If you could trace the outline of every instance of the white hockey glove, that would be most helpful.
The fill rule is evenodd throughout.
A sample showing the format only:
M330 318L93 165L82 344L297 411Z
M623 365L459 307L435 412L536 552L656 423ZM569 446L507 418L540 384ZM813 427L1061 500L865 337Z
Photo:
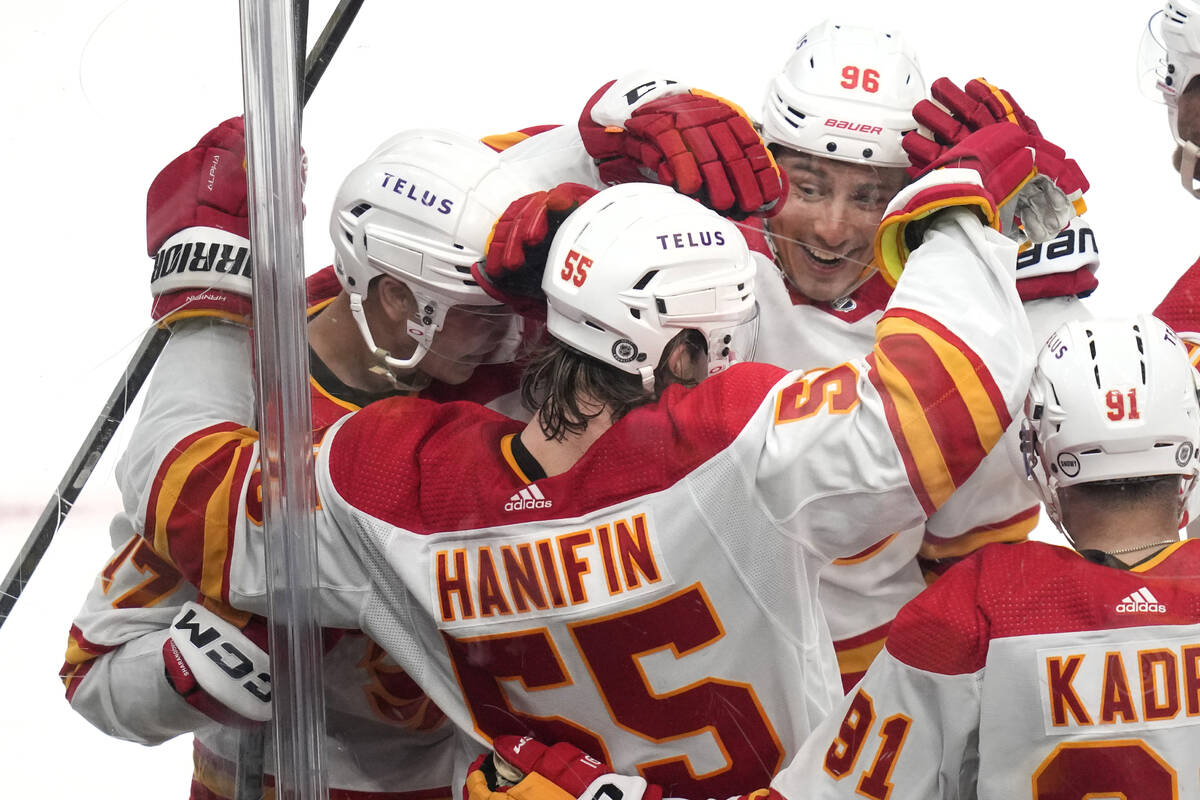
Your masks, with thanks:
M271 720L272 715L270 663L267 649L265 621L254 617L246 627L240 628L197 603L188 601L171 623L170 636L162 647L167 680L186 702L216 721L237 727L245 727Z

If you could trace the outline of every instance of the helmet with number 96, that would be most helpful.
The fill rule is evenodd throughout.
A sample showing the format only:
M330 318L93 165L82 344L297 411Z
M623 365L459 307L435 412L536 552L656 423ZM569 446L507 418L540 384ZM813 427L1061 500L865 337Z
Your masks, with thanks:
M925 96L925 84L915 56L900 34L859 26L838 24L827 20L806 33L799 41L793 54L768 88L763 115L762 134L765 142L824 157L885 167L907 167L910 163L900 143L904 133L919 128L912 115L913 106Z

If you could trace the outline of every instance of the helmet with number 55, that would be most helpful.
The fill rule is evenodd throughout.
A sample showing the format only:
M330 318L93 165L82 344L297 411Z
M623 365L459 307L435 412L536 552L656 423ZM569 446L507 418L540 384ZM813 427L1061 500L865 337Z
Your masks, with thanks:
M757 308L753 292L755 267L742 235L733 223L666 186L632 182L607 189L588 200L568 218L554 237L542 283L548 301L547 330L553 337L590 357L642 378L644 388L654 390L656 368L667 344L684 329L699 332L707 355L706 374L717 373L735 361L751 357L757 334Z

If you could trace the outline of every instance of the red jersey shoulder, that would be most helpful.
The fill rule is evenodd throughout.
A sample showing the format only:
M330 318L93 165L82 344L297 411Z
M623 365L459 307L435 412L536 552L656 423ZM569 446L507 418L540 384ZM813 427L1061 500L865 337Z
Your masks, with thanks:
M307 306L312 307L335 297L341 292L342 287L333 266L329 265L306 278L306 294Z
M1200 589L1195 576L1200 573L1200 543L1188 540L1169 547L1153 559L1128 571L1090 562L1071 549L1033 541L989 544L949 569L933 585L902 609L892 626L887 648L895 657L917 668L949 674L972 672L984 666L988 642L1001 638L1160 625L1197 624L1200 620Z
M504 459L499 444L505 435L519 432L524 425L476 404L464 402L438 403L424 398L396 397L374 402L348 418L330 444L329 471L334 487L349 504L375 517L420 534L479 527L489 522L481 512L483 495L488 495L499 486L523 486Z
M757 363L740 363L701 382L696 388L670 387L656 403L634 409L600 437L568 473L538 484L545 494L560 493L569 498L568 512L581 514L665 489L732 444L771 391L787 373L779 367Z
M347 420L334 439L329 460L332 480L339 493L354 507L408 531L425 534L579 516L667 488L733 442L786 371L766 364L740 364L690 390L672 386L656 404L633 410L596 441L576 466L561 475L536 480L535 502L520 502L531 491L506 459L500 443L506 435L520 432L524 425L471 403L438 404L424 399L396 398L374 403Z
M1198 259L1174 284L1154 311L1154 315L1178 332L1200 333L1200 259Z

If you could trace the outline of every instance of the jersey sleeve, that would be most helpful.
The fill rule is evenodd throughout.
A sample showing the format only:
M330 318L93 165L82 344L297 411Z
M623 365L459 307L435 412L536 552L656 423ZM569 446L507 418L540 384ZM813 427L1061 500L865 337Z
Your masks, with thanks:
M166 681L161 648L169 634L169 626L180 605L195 597L195 590L137 534L124 541L98 575L71 628L65 658L60 673L71 708L109 736L149 745L159 743L212 721L185 703Z
M114 554L100 570L71 626L61 676L71 708L107 734L144 744L155 744L211 721L186 704L166 682L161 650L171 622L182 603L194 598L195 590L171 563L158 555L143 537L145 504L159 454L176 434L174 424L187 425L210 414L251 423L254 417L250 332L245 328L217 320L195 319L176 322L145 393L143 408L115 472L124 506L112 523Z
M239 423L219 422L184 436L170 450L155 475L147 504L145 534L156 550L205 596L244 611L266 616L268 595L266 576L268 571L257 432ZM370 590L370 580L343 538L346 522L335 517L332 504L322 502L320 487L314 517L318 549L323 553L346 554L343 558L323 557L319 561L319 582L325 616L319 621L323 627L358 628L362 600ZM328 457L328 448L319 447L316 468L319 475ZM340 426L336 423L326 432L327 437Z
M785 378L759 413L767 419L764 449L758 454L756 478L767 512L828 560L857 554L892 532L921 524L966 482L1009 425L1024 396L1032 363L1029 328L1013 284L1015 245L968 215L951 212L940 215L924 244L916 249L877 327L874 350L863 359Z
M1184 338L1200 341L1200 258L1189 269L1184 272L1155 309L1154 315L1167 324Z
M123 513L128 517L128 529L140 532L150 484L163 455L185 432L196 429L210 420L230 420L252 425L255 417L251 332L246 328L219 321L193 320L175 324L171 337L158 361L146 392L143 406L127 447L116 465L116 478L122 495Z
M599 189L604 187L593 159L587 152L576 125L559 126L520 140L503 149L500 156L503 163L513 166L537 185L549 188L564 182L579 183Z

